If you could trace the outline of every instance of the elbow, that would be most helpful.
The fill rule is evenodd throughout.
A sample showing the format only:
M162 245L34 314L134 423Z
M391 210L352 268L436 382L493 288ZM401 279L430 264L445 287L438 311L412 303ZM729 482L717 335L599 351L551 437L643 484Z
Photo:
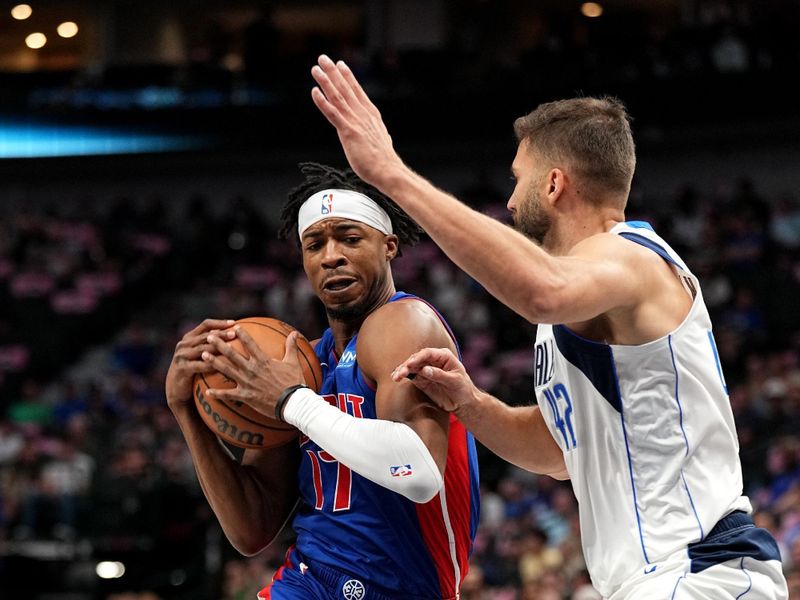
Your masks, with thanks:
M240 546L233 544L234 548L239 552L239 554L246 558L254 557L264 550L265 546L261 548L254 547Z
M442 489L444 485L444 481L441 475L438 471L433 476L418 480L401 492L408 499L418 504L423 504L433 500Z
M532 294L527 306L525 315L529 322L536 324L543 323L550 324L554 324L558 323L559 309L561 305L558 293L554 291L542 290Z
M520 314L534 324L543 323L552 324L557 323L564 304L564 300L567 289L567 281L560 277L554 276L546 279L537 281L528 287L528 291L523 310Z
M239 536L227 535L229 541L235 550L245 557L252 557L259 554L273 542L275 536L259 536L243 534Z

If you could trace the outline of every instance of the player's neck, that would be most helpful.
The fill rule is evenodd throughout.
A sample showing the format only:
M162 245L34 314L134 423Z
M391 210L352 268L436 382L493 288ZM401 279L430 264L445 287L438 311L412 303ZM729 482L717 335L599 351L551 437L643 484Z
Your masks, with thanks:
M567 218L556 220L544 240L543 247L550 255L559 256L567 255L573 247L585 239L597 234L607 232L617 224L625 219L623 211L617 208L605 207L589 207L582 210L576 211Z
M389 300L396 292L394 284L391 277L380 293L376 295L362 306L358 308L358 314L333 316L328 312L328 323L334 338L334 348L337 355L341 356L348 344L358 332L366 319L376 310L388 302Z

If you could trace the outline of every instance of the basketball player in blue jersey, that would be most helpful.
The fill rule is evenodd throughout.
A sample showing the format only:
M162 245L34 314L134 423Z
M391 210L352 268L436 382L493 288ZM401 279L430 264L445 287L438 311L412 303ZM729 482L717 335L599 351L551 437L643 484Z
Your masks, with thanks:
M453 353L446 348L422 350L399 365L393 376L396 382L408 377L442 407L454 413L488 448L523 469L570 480L578 500L584 554L595 587L610 600L786 599L787 593L776 543L767 531L754 527L743 488L737 438L727 392L699 282L679 256L644 222L626 222L624 212L635 165L635 151L626 110L612 98L580 98L544 104L514 123L519 145L511 170L517 183L508 204L519 232L465 206L407 168L396 153L380 115L345 64L322 56L311 73L320 86L312 91L313 101L336 129L350 165L364 179L395 200L453 260L496 297L538 327L535 354L535 387L538 406L511 408L475 387Z
M201 485L230 542L245 555L257 554L275 538L295 509L292 525L298 538L270 585L258 595L263 600L359 600L456 599L467 568L478 517L478 476L474 440L454 415L439 408L408 380L392 381L391 371L404 357L427 346L445 347L458 354L457 342L440 314L424 300L395 290L390 265L403 244L415 243L420 230L393 202L351 173L308 162L301 167L306 181L291 192L282 213L284 235L299 236L305 272L327 312L330 327L313 343L324 373L320 395L298 384L303 381L294 333L287 340L285 361L268 360L245 331L235 331L231 322L208 320L186 335L178 345L167 379L167 398L192 452ZM217 369L238 384L234 390L208 390L218 398L244 402L262 412L293 424L303 433L298 442L267 450L246 450L241 465L230 459L191 405L192 374ZM246 360L226 343L238 335L250 353Z

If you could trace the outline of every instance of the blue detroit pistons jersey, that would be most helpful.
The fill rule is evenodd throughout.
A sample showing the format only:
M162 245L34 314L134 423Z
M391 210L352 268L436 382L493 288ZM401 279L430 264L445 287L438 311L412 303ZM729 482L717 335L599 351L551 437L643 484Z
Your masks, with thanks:
M719 520L734 510L751 511L749 500L742 493L742 477L735 426L709 318L698 281L676 253L644 222L630 222L617 224L610 231L659 254L672 267L693 300L688 316L676 329L661 338L641 345L612 345L585 340L563 325L538 325L536 345L535 384L537 400L549 430L561 448L579 506L583 551L594 586L607 598L629 577L656 572L658 562L677 552L686 554L688 545L705 538Z
M301 503L293 523L297 536L297 549L312 563L321 563L381 587L421 598L457 598L460 584L466 574L477 525L479 507L478 470L475 444L472 436L452 414L449 425L449 442L443 490L427 503L419 504L372 482L347 468L305 435L300 438L301 461L299 478ZM356 353L357 335L350 341L340 357L335 356L332 331L327 329L315 349L322 366L323 382L320 393L328 402L356 418L376 419L375 391L365 379L359 368ZM407 300L422 301L414 296L398 291L389 301ZM399 465L393 468L393 476L406 476L405 470L415 466ZM450 329L440 315L436 312L451 335Z

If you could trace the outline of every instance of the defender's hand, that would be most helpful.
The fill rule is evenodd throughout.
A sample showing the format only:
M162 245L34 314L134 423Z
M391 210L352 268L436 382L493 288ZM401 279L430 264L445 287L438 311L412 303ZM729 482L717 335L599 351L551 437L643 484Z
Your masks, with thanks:
M405 378L411 379L416 387L423 391L429 398L443 410L450 412L456 412L468 405L477 391L472 381L466 372L462 364L449 348L426 348L413 354L393 371L392 378L396 383Z
M355 172L365 181L381 189L381 182L391 178L396 169L407 169L393 148L391 138L377 108L371 101L347 65L342 60L335 63L326 55L321 55L318 60L318 64L312 68L311 73L319 86L312 89L312 98L315 104L336 130L348 161Z

